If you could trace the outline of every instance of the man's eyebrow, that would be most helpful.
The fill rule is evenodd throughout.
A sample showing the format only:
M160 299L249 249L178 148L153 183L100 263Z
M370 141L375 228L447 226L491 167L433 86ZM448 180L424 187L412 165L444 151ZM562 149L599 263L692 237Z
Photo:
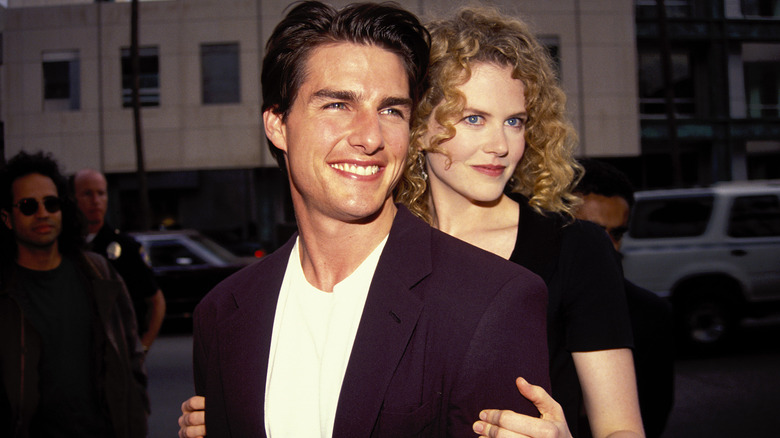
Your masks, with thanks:
M338 100L347 101L353 102L358 100L357 96L354 92L345 90L322 89L313 93L310 100L334 99Z
M404 106L410 108L412 107L412 101L410 98L398 97L388 97L384 99L380 104L380 108L384 108L398 106Z
M312 101L328 99L332 99L349 102L355 102L360 100L358 94L352 91L346 90L320 89L312 94L310 100ZM379 107L384 108L395 106L404 106L410 108L412 107L412 101L410 98L402 97L387 97L381 101Z

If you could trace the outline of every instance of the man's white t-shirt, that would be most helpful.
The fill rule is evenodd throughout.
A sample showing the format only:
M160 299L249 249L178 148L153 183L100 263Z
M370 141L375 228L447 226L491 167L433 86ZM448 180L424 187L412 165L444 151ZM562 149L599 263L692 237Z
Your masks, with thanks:
M340 390L368 292L379 258L387 240L387 236L352 274L333 287L333 292L323 292L308 283L301 267L298 240L292 249L278 299L274 322L266 381L265 406L265 428L268 437L331 437Z

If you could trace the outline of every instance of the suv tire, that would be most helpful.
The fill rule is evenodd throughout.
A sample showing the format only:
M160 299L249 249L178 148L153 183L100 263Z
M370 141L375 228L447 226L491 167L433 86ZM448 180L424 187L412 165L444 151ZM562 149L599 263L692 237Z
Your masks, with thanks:
M723 346L733 334L737 326L738 316L738 301L728 294L711 291L706 293L700 292L688 295L677 301L676 311L676 321L678 334L684 345L705 350L715 349Z

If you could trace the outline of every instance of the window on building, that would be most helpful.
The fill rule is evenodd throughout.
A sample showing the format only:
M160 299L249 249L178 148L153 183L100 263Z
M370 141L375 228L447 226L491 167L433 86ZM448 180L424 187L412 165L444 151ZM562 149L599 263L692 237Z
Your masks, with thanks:
M748 16L773 17L780 17L780 0L740 0L743 15Z
M159 53L158 47L143 47L139 49L139 64L140 68L139 85L139 97L141 106L160 106ZM122 48L121 53L122 85L122 99L123 107L132 107L132 68L130 52L130 48Z
M553 62L554 67L558 76L558 80L562 82L562 75L560 53L560 41L558 36L538 36L538 39L543 46L547 49L550 56Z
M660 52L646 51L639 54L639 80L640 112L641 116L664 116L666 112L666 92ZM673 103L675 114L680 115L693 115L695 111L695 93L692 75L690 57L687 52L675 52L671 53L672 84L674 95Z
M202 84L202 103L209 104L240 103L239 45L235 43L223 43L221 44L200 44Z
M744 73L747 107L747 115L751 118L757 118L776 117L780 116L780 61L762 61L758 62L744 62Z
M690 0L664 0L665 11L667 18L682 18L691 16L691 4ZM636 0L636 13L638 18L649 19L656 19L659 17L658 10L658 0Z
M745 143L747 155L747 172L748 180L763 179L780 179L780 138L774 141L770 140L749 140Z
M69 51L59 51L43 52L42 58L44 111L64 111L80 109L80 72L79 53L76 49Z

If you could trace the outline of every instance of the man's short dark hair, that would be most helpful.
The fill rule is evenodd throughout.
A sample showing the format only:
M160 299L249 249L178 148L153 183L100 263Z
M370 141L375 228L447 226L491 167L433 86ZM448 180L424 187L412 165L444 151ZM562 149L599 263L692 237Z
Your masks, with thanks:
M634 205L634 188L626 175L615 167L606 162L590 158L583 158L578 160L584 169L584 175L575 188L574 192L584 195L593 194L609 197L618 196L626 200L630 209Z
M307 1L296 5L276 27L266 45L266 54L263 61L261 80L263 100L262 113L269 109L285 120L301 86L306 78L305 66L313 50L324 44L342 42L381 47L401 57L408 79L411 98L415 106L425 87L430 46L430 37L426 29L413 14L392 3L358 3L347 6L339 10L317 1ZM283 167L283 155L269 140L268 144L279 165Z
M14 181L25 176L36 173L50 178L56 186L58 196L61 200L62 222L62 229L58 241L58 249L62 254L70 253L82 247L83 241L78 211L75 203L70 196L67 180L60 171L58 163L49 153L39 152L32 154L22 151L9 160L7 164L0 170L0 207L10 213L12 208L13 200L12 186ZM0 231L0 245L2 245L2 257L4 262L15 259L16 253L16 244L13 232L3 225Z

